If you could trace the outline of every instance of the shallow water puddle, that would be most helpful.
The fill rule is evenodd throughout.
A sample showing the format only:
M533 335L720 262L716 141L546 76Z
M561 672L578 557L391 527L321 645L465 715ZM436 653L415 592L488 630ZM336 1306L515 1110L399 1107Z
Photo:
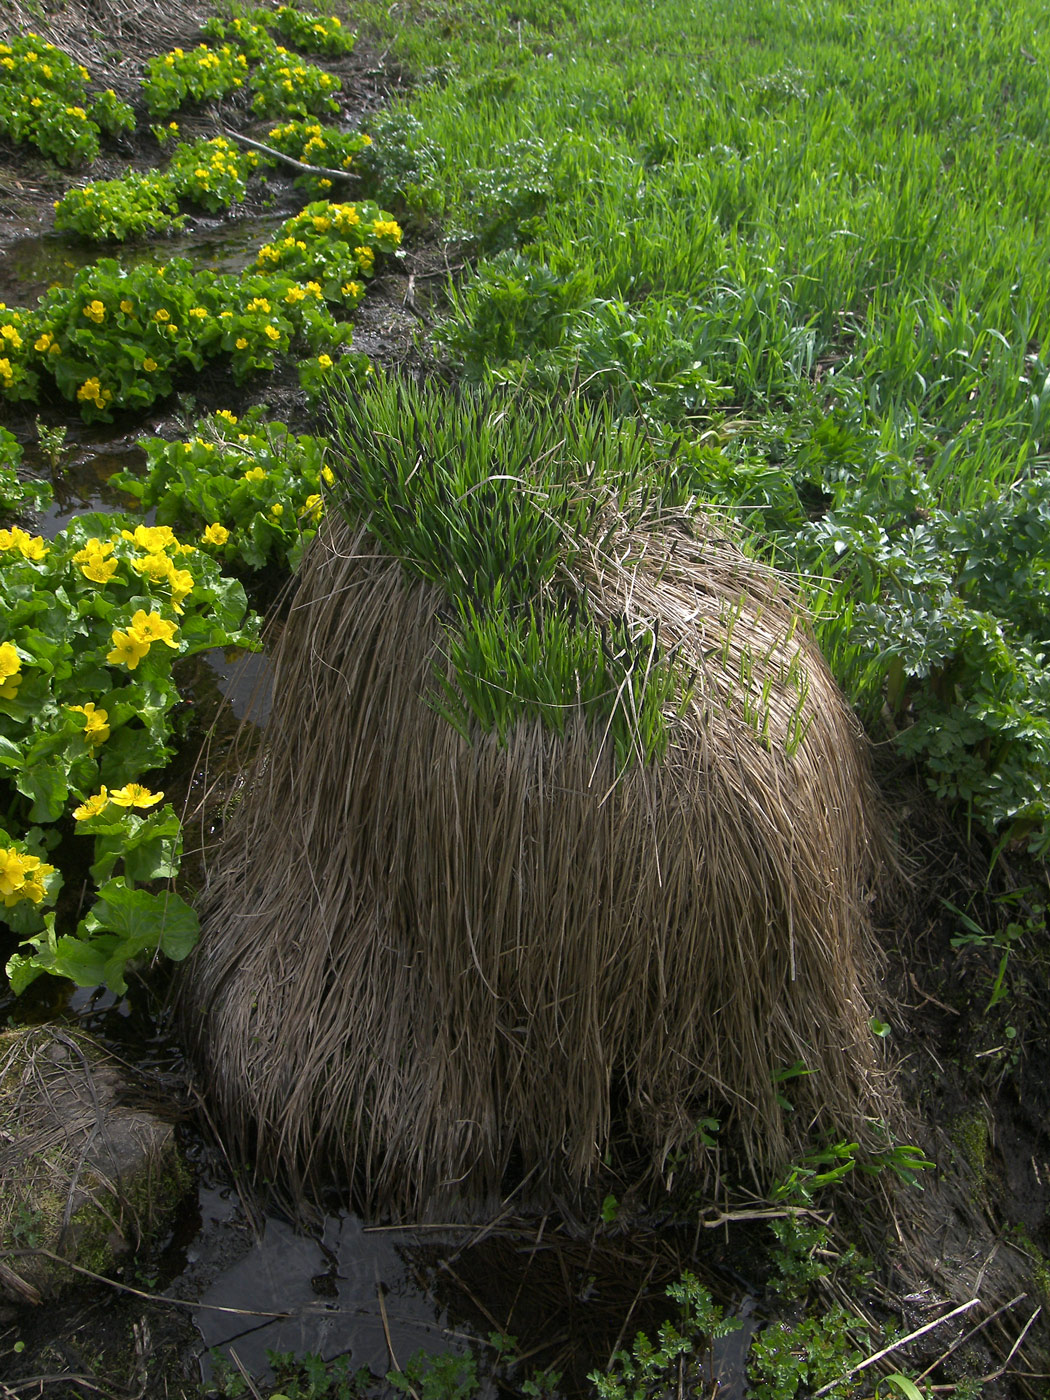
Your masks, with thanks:
M271 713L273 690L273 667L266 652L251 652L238 648L225 648L205 653L204 660L215 675L218 689L223 697L228 701L236 720L250 722L261 728L267 725Z
M252 215L215 224L204 223L188 232L170 238L134 245L120 244L108 249L75 237L50 231L23 234L0 251L0 299L11 305L30 306L52 286L69 284L78 270L96 263L102 257L119 255L120 264L129 268L147 262L167 262L178 257L189 258L197 267L219 273L238 273L253 263L258 249L284 221L287 211L278 214Z
M135 435L93 443L85 442L75 445L63 466L51 474L54 496L52 504L40 519L39 533L52 540L72 521L89 512L139 512L138 500L109 485L109 478L120 470L133 470L145 464L146 456ZM26 465L35 465L33 450L26 449Z
M312 1354L328 1361L347 1356L352 1372L365 1367L379 1378L419 1354L473 1353L484 1389L517 1390L527 1377L551 1369L560 1375L555 1394L568 1397L594 1396L588 1372L604 1368L617 1349L630 1349L639 1330L651 1336L677 1311L662 1290L680 1274L682 1263L645 1236L566 1238L555 1230L545 1239L542 1225L490 1232L483 1227L368 1228L355 1216L328 1217L321 1233L313 1237L297 1233L284 1221L267 1216L261 1236L243 1257L212 1280L192 1315L207 1350L200 1359L206 1380L215 1373L211 1351L260 1378L269 1374L268 1352ZM745 1400L747 1353L756 1324L753 1298L746 1295L734 1305L741 1325L688 1367L723 1400ZM201 1192L202 1239L231 1210L228 1197L213 1199ZM493 1343L498 1335L507 1338L505 1359ZM192 1244L186 1265L195 1263Z
M218 1277L202 1297L193 1317L207 1348L233 1349L242 1365L256 1377L268 1373L267 1351L310 1353L328 1360L348 1354L354 1369L366 1367L379 1376L392 1368L391 1347L401 1363L419 1349L435 1355L455 1347L456 1337L446 1328L444 1313L423 1288L403 1250L388 1232L368 1232L356 1217L329 1217L318 1239L299 1234L281 1220L267 1217L262 1236L243 1259ZM207 1355L201 1361L207 1378L213 1370ZM212 1310L213 1306L245 1312Z

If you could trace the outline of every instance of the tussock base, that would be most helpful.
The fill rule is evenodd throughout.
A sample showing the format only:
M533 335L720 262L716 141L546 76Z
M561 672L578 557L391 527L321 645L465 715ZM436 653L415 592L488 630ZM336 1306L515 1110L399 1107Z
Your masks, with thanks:
M699 1117L718 1118L735 1173L762 1183L824 1132L866 1140L887 1108L865 1007L873 956L866 909L879 852L861 735L781 581L745 556L702 519L616 533L572 566L594 617L654 620L692 686L672 714L665 753L618 771L612 748L594 728L568 722L562 735L525 720L501 743L494 733L459 734L434 708L435 672L446 669L443 592L417 579L334 513L310 550L292 613L275 650L275 700L267 746L230 821L204 909L204 936L183 977L185 1019L224 1133L261 1176L304 1190L341 1175L367 1208L413 1212L499 1189L509 1168L544 1189L577 1196L608 1154L657 1174L713 1173L717 1159L694 1130ZM777 1072L801 1064L810 1072L778 1084Z

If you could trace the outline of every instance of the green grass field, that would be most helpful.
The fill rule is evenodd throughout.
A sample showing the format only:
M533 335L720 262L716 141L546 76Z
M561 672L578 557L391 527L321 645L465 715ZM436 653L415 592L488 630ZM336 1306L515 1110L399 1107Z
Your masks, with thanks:
M693 462L697 495L736 516L757 548L803 579L825 651L871 729L920 761L934 790L999 839L1049 849L1050 687L1042 656L1050 636L1050 479L1048 475L1050 248L1042 197L1048 175L1046 73L1050 44L1036 5L818 3L813 5L525 0L517 6L463 5L363 8L420 84L382 123L389 191L408 218L456 236L470 263L436 340L467 379L518 382L555 397L571 386L645 422Z

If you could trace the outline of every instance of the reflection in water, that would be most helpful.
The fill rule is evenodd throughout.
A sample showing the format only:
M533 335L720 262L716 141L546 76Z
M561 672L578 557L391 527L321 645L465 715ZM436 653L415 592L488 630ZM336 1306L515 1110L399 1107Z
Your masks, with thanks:
M439 1307L413 1277L413 1271L388 1233L366 1231L358 1218L329 1216L319 1239L297 1234L288 1224L267 1217L262 1236L241 1261L219 1276L201 1299L193 1317L207 1347L233 1348L247 1371L260 1378L268 1373L267 1351L312 1353L328 1360L348 1353L354 1370L365 1366L380 1376L392 1367L385 1329L389 1328L396 1354L405 1358L420 1350L435 1354L459 1347L445 1328ZM211 1310L207 1305L247 1310L255 1316ZM209 1363L201 1362L210 1376Z
M0 299L11 305L30 306L53 285L68 285L78 270L96 263L100 256L115 256L127 268L148 262L166 263L177 257L189 258L199 268L221 273L239 272L253 262L259 246L282 224L286 214L248 217L210 227L206 225L179 236L138 245L124 244L108 249L69 235L50 232L25 235L12 241L0 253Z
M250 722L264 728L269 720L272 704L273 672L268 654L261 652L249 652L239 648L232 647L224 649L215 649L205 654L204 659L216 676L218 689L229 703L237 720Z
M141 507L136 499L108 484L110 476L121 470L133 471L146 463L146 453L137 442L121 439L114 442L81 446L63 468L53 474L54 499L50 508L42 515L39 533L52 540L72 521L88 512L97 511L107 512L138 511ZM27 464L31 462L31 454L26 452Z

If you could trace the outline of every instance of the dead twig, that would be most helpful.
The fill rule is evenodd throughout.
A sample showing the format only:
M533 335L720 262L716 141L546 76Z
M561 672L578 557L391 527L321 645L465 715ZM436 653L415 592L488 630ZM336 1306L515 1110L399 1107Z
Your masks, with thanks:
M231 1345L229 1352L231 1358L244 1379L255 1400L262 1400L261 1394L252 1377L243 1364L233 1347Z
M391 1362L395 1370L404 1375L403 1369L398 1361L393 1347L382 1284L377 1279L376 1290L384 1334ZM417 1392L409 1383L408 1388L413 1400L421 1400Z
M153 1303L162 1303L192 1310L200 1309L234 1315L276 1318L288 1318L295 1315L286 1311L263 1310L251 1310L197 1302L146 1292L124 1284L76 1264L45 1248L19 1249L6 1251L8 1257L45 1257L81 1275L119 1291Z
M32 1284L25 1280L0 1259L0 1286L5 1287L16 1295L24 1302L34 1305L40 1305L42 1301L41 1294Z
M276 161L300 172L319 176L332 180L355 181L361 178L358 173L311 165L300 161L262 143L256 141L228 127L223 127L224 134L229 138Z
M915 1379L917 1384L937 1368L951 1355L1003 1312L1009 1310L1025 1298L1027 1294L1021 1294L1001 1306L971 1329L963 1334L943 1353Z
M1006 1358L998 1368L976 1379L972 1384L982 1386L998 1379L1005 1373L1012 1359L1020 1347L1026 1335L1042 1311L1041 1306L1036 1308L1014 1343ZM954 1384L945 1386L935 1386L930 1389L936 1392L942 1392L953 1391L957 1388Z
M944 1323L980 1304L980 1298L974 1298L916 1330L870 1356L860 1363L814 1392L814 1400L826 1394L839 1384L874 1364L886 1356L898 1350Z

